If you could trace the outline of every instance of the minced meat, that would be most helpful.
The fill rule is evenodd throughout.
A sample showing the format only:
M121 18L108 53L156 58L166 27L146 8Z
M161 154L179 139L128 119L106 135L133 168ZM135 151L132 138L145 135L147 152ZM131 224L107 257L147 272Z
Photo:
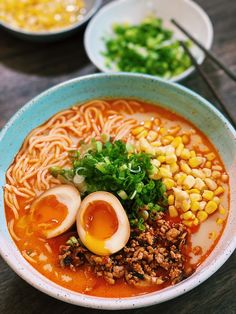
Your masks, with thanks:
M151 284L155 284L159 285L167 282L171 284L174 284L191 274L186 272L185 267L186 257L184 253L188 233L185 226L180 223L172 223L164 218L164 214L159 214L155 222L146 223L144 232L136 229L131 231L131 236L126 246L119 252L110 256L99 256L94 254L89 251L79 242L72 245L61 245L59 258L61 267L69 267L74 271L83 264L89 264L92 268L98 277L102 277L110 284L114 284L118 278L123 278L130 284L140 286Z

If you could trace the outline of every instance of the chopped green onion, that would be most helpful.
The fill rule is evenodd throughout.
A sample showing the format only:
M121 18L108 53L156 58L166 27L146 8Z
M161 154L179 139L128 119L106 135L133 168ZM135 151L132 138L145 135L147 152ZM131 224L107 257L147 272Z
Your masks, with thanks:
M124 190L121 190L118 192L117 193L122 200L124 200L128 199L128 195L127 194Z
M179 75L191 66L191 61L177 39L175 39L173 32L163 26L162 20L153 16L151 16L146 18L140 23L136 25L120 24L115 24L113 27L113 32L112 36L103 37L105 44L105 50L103 53L105 60L106 66L116 71L132 72L145 73L166 78L170 78ZM189 41L185 42L189 45Z
M96 148L97 152L101 152L102 150L102 142L98 141L96 141Z
M70 237L68 241L65 243L68 245L73 246L79 243L78 242L78 241L75 236L71 236L73 237Z

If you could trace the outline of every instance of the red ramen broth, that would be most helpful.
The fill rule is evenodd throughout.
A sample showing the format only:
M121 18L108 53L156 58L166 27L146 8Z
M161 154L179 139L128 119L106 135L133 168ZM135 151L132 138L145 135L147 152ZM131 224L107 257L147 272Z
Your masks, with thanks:
M43 235L40 228L50 228L54 225L60 225L65 218L68 210L66 206L57 201L56 196L48 196L33 210L31 204L43 192L54 186L61 184L59 180L53 177L48 170L53 166L64 167L72 166L69 156L71 150L80 149L81 142L89 143L92 138L100 140L102 134L107 134L113 139L131 142L141 151L145 150L142 143L144 138L157 152L160 147L174 146L175 159L171 160L170 155L158 153L156 158L161 169L161 179L167 187L167 195L168 203L165 214L165 220L172 222L181 222L187 228L189 236L186 249L184 253L186 257L186 267L190 266L195 270L206 258L215 247L223 231L228 214L229 206L229 194L228 177L218 152L203 133L188 121L182 117L166 109L142 101L119 99L115 100L95 100L60 112L51 118L44 124L33 130L27 137L6 174L5 197L5 210L9 231L16 245L26 260L39 272L57 284L77 292L103 297L129 297L147 293L161 289L169 284L137 286L128 284L123 278L118 280L112 285L105 281L103 277L97 277L90 264L81 265L74 271L67 267L61 268L58 258L60 245L64 244L73 235L78 237L75 226L56 238L46 239ZM96 202L87 211L84 222L87 229L102 239L110 237L117 229L117 218L109 205ZM190 197L188 202L178 200L180 190ZM201 164L195 165L200 160Z

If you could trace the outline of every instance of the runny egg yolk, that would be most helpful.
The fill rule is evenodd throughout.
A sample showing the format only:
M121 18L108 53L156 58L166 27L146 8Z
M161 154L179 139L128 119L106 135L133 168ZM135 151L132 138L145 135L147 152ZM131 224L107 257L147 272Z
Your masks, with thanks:
M108 203L104 201L101 200L92 202L88 205L83 217L85 229L89 235L93 237L98 240L104 240L109 238L117 231L118 227L118 221L117 216L112 206Z
M58 201L57 197L54 195L47 195L39 200L31 209L32 218L32 222L34 226L34 227L38 232L43 233L44 230L48 230L53 229L57 227L62 224L68 214L68 209L66 205Z

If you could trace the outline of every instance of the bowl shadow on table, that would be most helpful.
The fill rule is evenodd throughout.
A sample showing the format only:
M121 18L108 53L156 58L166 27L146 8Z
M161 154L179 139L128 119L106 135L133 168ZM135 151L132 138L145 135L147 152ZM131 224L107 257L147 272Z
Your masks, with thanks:
M79 71L83 71L84 68L89 67L89 72L91 73L96 71L96 67L91 64L84 50L83 39L84 27L69 38L60 41L49 43L37 43L25 41L14 37L13 35L3 30L0 30L1 45L0 56L0 62L6 67L18 72L45 77L53 77L72 73L76 73Z
M155 306L133 310L122 310L122 314L129 314L133 313L137 314L160 313L170 314L177 313L209 313L219 314L226 313L235 313L236 309L236 299L232 300L230 292L233 289L236 278L236 254L233 255L218 272L200 286L182 296L167 302ZM0 285L2 300L0 307L0 312L5 314L9 313L13 314L17 313L21 314L35 314L39 313L50 314L56 313L65 314L69 313L70 314L78 313L83 314L98 314L112 312L110 311L94 310L75 306L59 301L40 292L26 283L22 279L12 272L9 277L9 272L6 271L8 284L7 289L3 291ZM199 302L201 302L201 312L198 311ZM112 311L115 314L121 313L121 311ZM0 263L4 263L1 259Z

